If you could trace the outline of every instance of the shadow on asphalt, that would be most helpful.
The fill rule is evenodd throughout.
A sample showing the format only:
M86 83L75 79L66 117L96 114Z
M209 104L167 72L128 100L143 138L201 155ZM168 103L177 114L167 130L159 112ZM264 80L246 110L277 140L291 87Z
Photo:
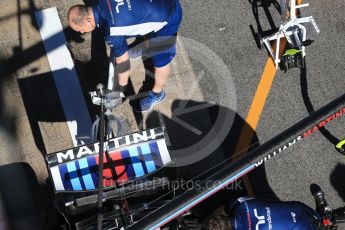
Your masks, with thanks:
M344 202L345 202L345 185L344 181L345 169L345 165L341 164L337 164L330 176L330 180L332 185Z
M345 203L345 185L344 183L343 176L345 173L345 165L339 164L338 163L330 176L330 181L335 190L337 191L339 195L343 200ZM309 114L315 112L314 107L310 99L308 91L307 67L307 66L306 63L304 64L305 68L301 68L300 75L300 82L302 99ZM320 127L322 128L319 128L320 133L331 143L335 146L340 140L330 133L325 127ZM339 207L335 207L333 208L337 208Z
M57 223L51 223L51 226L46 226L42 219L47 219L49 215L55 216L53 204L53 193L49 181L45 184L38 184L35 173L29 164L25 163L13 163L0 166L0 192L6 215L10 229L56 229ZM66 121L61 111L61 107L52 76L51 72L34 75L38 69L33 68L27 73L34 76L27 78L17 79L29 120L35 143L40 151L45 155L46 152L38 125L38 121ZM0 57L0 91L4 92L8 91L8 86L12 86L16 76L16 72L20 70L27 65L46 55L51 50L45 51L43 42L39 42L23 50L21 18L22 14L30 14L32 27L38 30L41 26L36 24L34 12L38 9L32 0L29 0L29 9L22 9L20 0L17 0L18 40L19 45L13 48L13 55L9 57ZM105 49L101 49L100 44L105 45L102 36L102 42L96 34L92 47L94 51L92 55L92 61L97 65L75 61L77 71L86 73L91 72L98 78L86 77L92 75L84 74L78 75L84 77L82 86L84 92L87 94L89 88L94 90L96 84L92 85L94 81L100 82L100 69L93 70L91 66L97 66L105 72L107 72L100 63L105 63L108 68L108 62L103 62L100 58ZM8 144L16 143L17 130L16 125L16 114L3 109L9 107L8 102L3 98L4 94L0 94L0 131L6 134L6 138L1 140L4 145ZM74 32L71 28L67 27L63 31L67 41L73 41L77 43L85 42L79 33ZM54 42L56 48L64 44L56 41L60 34L55 34L48 38L49 42ZM7 150L12 154L19 154L21 153L11 152L12 148ZM7 19L3 17L0 17L0 21ZM68 74L68 70L61 70ZM49 219L53 221L55 217ZM14 99L11 103L15 103Z
M25 229L29 230L33 229L37 230L44 229L54 229L49 227L56 225L54 222L54 218L50 218L50 226L44 221L43 217L54 216L54 208L51 201L53 198L53 192L48 185L39 185L35 173L29 164L21 162L0 166L0 192L2 201L5 208L5 211L10 229L19 230Z
M278 29L275 24L271 14L269 10L269 7L274 6L280 14L281 10L279 3L275 0L248 0L252 7L253 16L254 16L256 22L257 32L255 32L254 26L250 24L250 29L257 45L259 49L261 48L260 41L260 37L264 37L272 34L278 31ZM271 28L267 30L263 30L261 23L262 21L259 16L259 9L262 8L269 23Z
M74 57L73 59L78 78L84 95L85 101L87 105L92 121L94 120L99 113L99 107L92 104L90 97L89 92L95 91L98 83L101 83L106 86L107 84L109 69L109 58L106 51L106 47L103 36L99 30L95 29L91 34L91 58L86 60L79 60ZM80 36L82 34L76 33ZM74 52L70 52L71 54Z
M45 155L46 152L38 125L38 121L65 121L62 113L56 112L57 110L51 102L55 101L57 107L61 106L59 101L56 97L56 90L53 86L52 76L51 72L41 74L23 79L18 79L18 83L20 88L26 109L28 113L31 127L35 142L39 150ZM15 73L22 68L45 55L51 50L45 51L43 42L39 42L26 49L22 49L22 39L19 35L19 46L13 48L13 54L10 58L4 59L0 61L0 72L1 76L0 83L1 88L5 87L15 77ZM62 30L65 36L67 41L73 41L80 44L84 39L80 37L80 34L75 32L69 27ZM4 114L2 117L5 122L2 122L11 128L8 129L9 134L15 130L15 124L11 121L15 115ZM40 25L35 24L34 10L38 10L31 0L30 3L30 13L33 27L38 30ZM22 14L19 0L18 2L18 34L22 34L22 29L20 25L21 15ZM47 39L54 43L56 48L64 44L55 41L60 35L59 33L53 35ZM39 69L33 68L26 73L32 75ZM3 98L0 98L0 105L2 105ZM50 108L52 112L46 111ZM16 132L11 134L15 136ZM79 65L75 65L78 69ZM33 95L35 91L37 95ZM2 112L0 108L0 115Z
M29 120L35 143L38 148L45 157L46 151L41 132L40 133L39 122L67 122L62 108L53 77L53 72L46 72L17 80L20 89L24 104ZM72 56L77 74L88 109L92 120L95 120L99 112L99 107L92 104L89 93L96 90L96 85L99 83L107 84L108 74L109 62L103 37L98 29L92 32L91 51L91 59L88 61L79 60L73 57L73 52L70 52ZM65 28L64 32L68 41L72 40L83 43L83 39L80 35L69 28ZM34 45L31 51L34 55L45 56L46 52L42 43ZM19 60L21 55L24 55L24 61L26 50L10 58L15 61ZM69 76L71 71L67 69L61 69L54 72L60 72L65 76ZM33 61L28 55L26 63ZM8 67L6 70L10 72L15 72L15 69L11 70ZM37 71L33 69L29 74L33 74ZM54 39L54 35L48 39ZM57 43L56 47L62 44ZM19 66L14 68L21 68ZM5 64L9 61L8 59Z
M40 121L58 122L65 121L65 117L63 111L51 72L40 74L30 77L26 78L18 79L18 84L24 104L25 108L30 124L31 129L34 139L36 145L43 155L44 157L46 154L46 150L39 126ZM68 74L68 70L66 70L66 74Z
M1 205L4 210L1 210L5 216L5 220L2 219L0 225L5 228L5 223L2 221L7 221L7 225L8 229L20 230L21 229L45 229L39 212L45 208L41 209L43 202L50 196L46 192L42 198L37 194L41 194L35 173L29 164L20 162L7 164L0 161L0 193ZM8 87L12 85L15 80L14 73L26 65L44 55L42 52L33 53L43 47L43 43L37 44L28 49L23 50L22 45L23 43L21 17L24 14L29 14L32 26L38 30L38 26L35 22L34 12L37 8L32 0L29 0L29 8L24 10L21 5L21 0L16 0L17 6L18 43L19 45L13 48L13 55L9 58L0 57L0 91L3 92L0 96L0 131L2 135L1 144L10 147L7 151L0 154L4 155L8 154L21 155L17 152L10 152L18 148L12 148L12 144L16 144L17 129L16 124L17 116L14 112L10 113L3 109L9 107L4 97L4 93L8 91ZM1 16L0 21L8 19L14 15L9 15L8 18ZM50 201L44 205L52 204Z
M34 12L38 9L35 4L33 0L28 0L29 8L24 7L28 9L22 9L21 2L20 0L16 0L17 6L17 14L9 15L0 18L0 22L7 20L15 15L17 17L18 33L18 41L19 45L13 48L13 53L12 57L8 58L0 57L0 91L5 93L7 86L12 84L11 83L15 77L14 73L22 67L42 56L43 56L43 52L37 52L37 57L35 52L39 50L43 47L43 43L39 43L28 49L23 50L22 45L23 41L22 34L22 28L21 19L22 15L29 15L31 20L31 24L34 28L38 30L39 28L35 20ZM12 113L9 113L2 108L6 107L4 99L2 94L0 94L0 130L4 131L9 138L9 141L15 140L16 134L16 114ZM1 141L5 142L8 140L3 140Z
M306 108L309 114L315 112L314 108L311 101L309 97L308 88L307 70L307 66L305 62L305 68L301 68L300 78L301 92L302 98ZM334 145L336 145L340 140L330 133L325 127L324 127L319 128L319 129L322 135L330 142Z
M130 105L132 106L133 112L136 122L139 128L144 116L141 113L135 112L134 108L139 108L139 99L152 89L154 85L154 66L151 58L145 58L147 59L142 58L144 66L145 72L145 77L141 87L138 92L138 95L143 95L135 99L130 101ZM129 83L127 87L126 97L127 96L133 96L136 94L132 83L130 79L129 78ZM138 43L143 42L140 38L138 41L136 39L134 46Z
M232 110L218 105L212 104L206 102L207 106L203 109L199 109L177 117L191 126L201 131L201 135L196 134L189 129L175 122L174 113L178 111L178 106L182 104L186 105L186 109L206 104L201 102L177 100L173 102L172 108L173 120L163 115L164 121L170 141L173 150L180 150L197 143L197 148L207 148L208 143L207 132L213 132L212 127L217 121L219 113L227 113L234 117L233 125L227 129L227 133L225 139L219 141L219 146L205 158L193 164L177 168L178 179L182 179L195 182L206 178L230 163L231 159L234 157L234 153L239 136L243 127L248 126L242 118ZM213 211L227 202L231 202L242 196L248 196L242 180L239 180L231 186L217 193L210 198L199 204L197 208L200 218L204 218ZM264 167L259 167L250 173L249 177L254 189L256 197L274 200L279 200L268 184ZM146 123L148 128L158 126L159 116L158 112L154 111L148 117ZM254 133L251 144L251 148L255 148L260 146L257 136ZM171 151L172 159L176 160L178 156L174 155L174 151ZM212 118L208 126L205 126L205 120ZM217 131L215 131L213 138L218 138ZM185 154L194 154L186 152Z

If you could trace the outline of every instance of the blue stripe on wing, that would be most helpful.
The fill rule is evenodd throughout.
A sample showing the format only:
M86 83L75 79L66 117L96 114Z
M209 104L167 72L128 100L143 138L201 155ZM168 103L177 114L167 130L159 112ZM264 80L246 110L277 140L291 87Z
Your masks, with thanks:
M82 177L85 187L86 190L90 190L95 189L95 186L89 169L89 165L87 159L88 158L84 158L79 160L78 161Z
M69 162L66 164L69 176L70 176L70 180L72 185L73 191L82 190L82 188L79 177L77 171L75 162L73 161L74 162Z
M128 180L132 180L136 178L136 174L133 166L129 152L127 149L124 149L119 152L121 152L122 160L123 163L125 168L128 179Z
M139 157L139 153L138 152L137 147L129 147L128 150L130 154L132 163L135 171L136 177L140 177L145 175L141 161Z
M148 143L145 143L140 146L140 147L142 154L143 154L145 163L148 173L150 173L156 170L156 166L153 160L153 159L150 147Z
M59 166L59 170L62 182L66 191L73 191L73 188L71 183L69 174L67 168L66 164L62 164L60 165Z
M150 142L149 145L153 160L156 166L156 167L161 168L163 166L163 162L160 154L160 150L159 149L156 141L152 142Z

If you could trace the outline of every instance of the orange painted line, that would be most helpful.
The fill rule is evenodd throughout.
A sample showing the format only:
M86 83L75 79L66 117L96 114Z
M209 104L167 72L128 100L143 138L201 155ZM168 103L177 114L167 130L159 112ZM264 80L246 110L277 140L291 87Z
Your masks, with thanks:
M235 154L239 153L233 160L233 161L237 159L246 154L248 149L251 144L256 129L267 98L274 79L276 74L276 70L275 66L274 61L270 56L267 61L264 69L258 86L245 121L247 125L242 128L235 150ZM243 177L243 181L247 190L249 196L254 197L255 195L253 187L247 175ZM286 43L286 39L281 39L280 44L279 56L281 56L285 48ZM302 3L302 0L296 0L297 5ZM276 44L275 42L273 45L273 52L274 52Z
M232 160L235 160L246 154L248 149L251 144L256 129L267 98L274 79L276 74L276 69L273 58L269 57L267 61L255 94L245 121L245 125L242 129L236 146L235 153L240 153ZM250 197L254 197L255 193L252 185L247 175L243 177L243 181L247 190L247 192ZM286 39L281 39L279 55L281 56L285 48L286 43ZM275 51L275 42L272 47Z
M241 132L235 151L237 153L247 149L250 145L254 134L260 119L261 114L262 112L276 73L275 65L272 57L269 57L267 61L255 94L250 107L249 111L245 120L246 126L244 126ZM281 56L285 48L286 43L286 39L281 39L279 55ZM275 50L275 42L273 45L273 50ZM245 153L241 154L242 155L246 154Z

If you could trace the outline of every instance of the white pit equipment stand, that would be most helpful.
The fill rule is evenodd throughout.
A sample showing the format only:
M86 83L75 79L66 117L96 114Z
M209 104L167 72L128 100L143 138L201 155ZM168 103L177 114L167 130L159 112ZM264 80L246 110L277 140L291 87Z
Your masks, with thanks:
M279 56L280 44L280 39L285 37L290 46L297 49L301 54L303 59L305 56L306 29L303 23L311 23L315 29L318 34L320 31L313 17L312 16L306 17L296 17L296 11L297 9L309 6L309 3L298 5L296 5L296 0L290 0L290 8L289 15L290 15L288 19L283 21L279 28L279 31L272 35L262 38L260 42L265 45L273 59L277 70L278 66L281 61ZM276 48L274 52L270 42L276 40Z

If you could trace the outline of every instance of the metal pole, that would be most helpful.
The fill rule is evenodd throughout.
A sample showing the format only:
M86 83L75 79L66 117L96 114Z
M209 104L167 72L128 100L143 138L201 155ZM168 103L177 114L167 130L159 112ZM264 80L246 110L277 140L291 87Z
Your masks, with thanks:
M100 85L97 85L98 92L101 99L100 108L100 123L99 144L99 164L98 179L99 177L98 186L98 202L97 206L98 210L97 217L97 228L98 230L102 230L103 212L102 213L103 201L103 170L104 142L104 132L105 128L104 115L104 87L102 84L98 84Z
M345 115L345 94L313 113L259 147L253 150L236 162L230 164L208 178L202 181L201 185L201 189L193 189L185 192L172 201L161 207L132 226L128 229L157 229L177 217L220 190L246 174L270 159L278 155L291 145L296 144L303 139L306 138L319 129L336 118ZM210 186L210 181L218 182Z
M296 19L296 0L290 0L290 18L292 19Z

